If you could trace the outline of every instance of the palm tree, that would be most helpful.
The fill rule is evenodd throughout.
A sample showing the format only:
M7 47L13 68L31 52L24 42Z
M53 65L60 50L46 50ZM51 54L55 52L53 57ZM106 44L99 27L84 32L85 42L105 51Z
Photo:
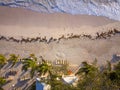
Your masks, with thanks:
M37 61L31 58L24 58L26 59L22 59L24 60L23 63L22 70L27 71L29 69L31 69L30 72L31 77L33 78L34 75L37 70L38 64L37 66Z
M0 69L3 67L6 62L7 59L6 58L4 55L0 54Z
M18 61L19 55L16 56L15 54L10 54L10 58L8 59L12 62L12 66L10 67L13 67Z
M51 72L52 66L50 65L44 60L38 67L38 72L40 73L40 77L42 75L46 75L44 74L49 73L51 76Z
M75 74L80 76L79 80L78 87L82 89L80 90L84 89L82 90L86 89L84 90L88 89L88 90L94 86L91 85L96 77L96 76L98 72L97 66L96 68L94 65L91 65L86 62L82 62L82 67L78 70L79 71Z
M34 59L32 60L37 61L37 56L36 58L35 54L31 53L33 54L30 54L29 58Z
M119 74L119 79L120 77L120 62L118 62L118 64L114 66L114 70Z
M120 63L119 63L112 68L111 66L113 65L109 62L111 61L107 61L107 64L103 71L102 75L104 76L102 77L104 80L103 85L105 86L103 87L107 89L105 90L110 89L115 90L119 90L120 88Z
M120 90L120 85L119 87L120 83L120 61L114 68L115 71L117 75L117 80L119 88Z
M86 62L82 62L82 66L83 65L78 71L76 74L79 74L84 73L86 77L90 75L94 75L97 70L97 68L95 66L91 65Z
M114 67L114 69L113 70L109 69L111 70L108 69L109 73L108 71L106 76L108 80L110 80L111 83L110 83L113 88L118 87L116 88L120 88L119 84L120 86L120 62L118 62Z
M0 78L0 90L4 90L2 87L6 82L5 78L1 77Z

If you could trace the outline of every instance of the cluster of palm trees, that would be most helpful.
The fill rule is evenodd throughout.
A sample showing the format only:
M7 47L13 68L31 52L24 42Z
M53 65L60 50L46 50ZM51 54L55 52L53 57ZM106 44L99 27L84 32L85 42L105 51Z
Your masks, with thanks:
M22 62L22 64L23 64L21 69L23 70L21 71L28 71L29 69L30 73L31 79L33 79L33 77L40 77L40 78L46 74L48 74L47 76L47 80L43 80L47 83L50 83L51 81L51 79L56 78L58 76L59 76L57 72L59 71L57 70L62 71L63 71L64 73L65 69L62 69L62 65L61 67L52 66L52 63L48 63L46 60L41 57L41 61L39 60L38 59L34 54L30 54L30 55L29 57L20 59L20 56L19 55L11 54L10 53L10 57L8 59L2 54L0 54L0 69L2 69L6 63L10 63L11 64L11 68L12 68L17 64L15 63ZM0 86L2 89L2 85L3 85L7 82L5 78L5 77L0 76L1 81L0 82L1 83ZM54 70L52 69L55 68ZM3 82L4 80L4 84Z
M113 68L112 65L110 61L109 62L108 60L106 65L102 67L102 69L97 66L95 65L97 64L89 64L86 62L82 62L82 67L80 68L76 74L79 75L79 79L77 87L81 89L79 90L119 90L120 88L120 63L119 61L116 65L115 64Z
M52 64L48 64L43 58L41 62L37 60L37 57L33 54L31 54L29 58L24 58L22 62L23 65L22 70L27 71L29 68L30 70L30 74L32 78L36 75L37 75L41 76L46 74L47 73L51 74L49 73L51 73L51 68Z
M58 72L63 72L63 74L68 74L66 73L68 70L68 65L57 66L52 64L53 63L47 63L46 60L41 57L41 61L39 60L38 59L34 54L30 54L30 56L26 58L24 58L20 60L20 56L19 55L11 54L9 58L10 59L6 59L6 57L4 55L0 54L0 70L8 61L8 63L12 63L11 66L12 67L18 62L22 62L22 70L26 71L28 70L30 71L31 79L33 79L33 77L37 77L42 78L41 81L43 82L51 85L51 90L119 90L120 88L120 62L117 63L112 66L111 62L108 61L106 65L102 66L101 67L96 65L97 61L96 60L91 64L87 62L82 62L81 66L75 75L78 77L78 81L76 86L75 86L71 84L65 84L62 80L62 75ZM0 77L0 90L2 90L2 84L3 86L6 82L6 79L4 77ZM47 75L47 78L43 77L45 78L41 77L45 75ZM34 90L32 87L28 89L30 90ZM35 84L34 81L33 84ZM58 78L60 79L57 79Z
M31 54L28 58L24 58L20 60L19 55L11 54L10 55L9 59L8 59L2 54L0 54L0 71L6 63L11 63L11 68L14 67L17 62L22 62L23 66L22 65L22 70L28 71L26 70L30 69L30 74L33 79L33 77L34 75L39 73L39 75L42 75L48 73L46 72L50 72L50 64L48 64L44 61L41 61L43 62L39 64L37 60L37 59L34 54ZM0 76L0 85L1 89L3 84L4 86L5 82L6 84L5 77Z
M6 59L7 60L5 56L1 54L0 55L0 73L2 68L6 63ZM4 77L0 76L0 90L3 90L2 86L6 83L6 79ZM0 74L1 76L1 72Z
M0 36L0 40L13 41L14 42L21 43L26 42L24 43L38 42L45 42L49 44L50 42L57 41L58 43L61 39L65 39L80 38L84 38L82 37L88 38L93 40L96 39L105 39L114 35L120 33L120 31L116 29L112 29L114 30L110 30L106 32L97 33L99 32L97 32L95 37L93 37L90 35L85 34L81 35L73 35L73 33L69 34L66 35L68 36L62 35L62 36L58 38L54 38L52 37L48 39L45 37L47 36L43 37L29 38L21 38L21 40L17 39L13 37L8 37L8 38L4 36Z

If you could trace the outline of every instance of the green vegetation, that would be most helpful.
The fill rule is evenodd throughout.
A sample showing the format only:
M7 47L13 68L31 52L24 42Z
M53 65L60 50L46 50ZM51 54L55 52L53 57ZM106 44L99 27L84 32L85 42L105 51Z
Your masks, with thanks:
M51 75L51 70L52 66L48 64L44 61L43 60L42 64L40 64L38 65L38 69L37 69L39 73L40 77L41 75L45 75L46 73L50 73L48 74Z
M29 54L31 55L27 58L23 58L20 62L22 62L23 65L21 69L25 71L30 70L31 79L35 79L32 77L36 76L40 78L41 78L41 82L43 82L50 85L51 86L51 90L119 90L120 88L120 62L113 64L109 61L107 61L107 64L101 67L102 66L97 66L97 61L96 59L93 63L83 62L82 61L81 66L79 69L76 73L75 75L79 78L78 79L76 83L76 85L70 84L63 82L62 77L62 75L68 75L68 69L69 65L68 64L58 65L58 66L48 62L42 58L41 62L40 59L38 62L38 58L33 54ZM11 54L9 59L7 60L5 56L1 54L0 55L0 68L2 68L6 63L6 62L10 60L12 63L12 68L18 61L19 63L19 54L17 57L15 54ZM3 90L2 87L7 81L6 80L4 77L0 77L0 90ZM29 90L35 90L35 82L33 82L33 86L32 84Z
M24 58L23 61L23 65L22 70L28 71L26 70L30 69L30 74L33 79L33 77L38 67L37 64L37 59L36 58L32 53L29 58Z
M6 64L6 60L7 60L5 56L1 54L0 55L0 69Z
M3 86L6 82L5 78L1 77L0 78L0 90L5 90L2 88L2 84Z
M103 67L103 69L102 70L94 65L91 65L86 62L81 63L84 65L78 70L79 71L75 74L79 74L79 78L80 76L78 84L78 88L80 88L80 90L116 90L120 89L120 77L119 79L120 73L119 73L120 71L120 62L113 67L112 69L111 64L110 62L107 62L107 65Z
M13 67L18 61L19 55L17 56L14 54L10 54L10 58L8 60L12 62L12 66L10 67Z

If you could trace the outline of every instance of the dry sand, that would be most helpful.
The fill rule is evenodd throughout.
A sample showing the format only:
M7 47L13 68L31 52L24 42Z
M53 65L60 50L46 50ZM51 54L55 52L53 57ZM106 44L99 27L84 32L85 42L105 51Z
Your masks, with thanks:
M67 60L71 63L69 64L75 64L80 65L82 61L94 62L95 58L98 60L98 64L101 65L101 64L105 64L106 60L110 60L112 59L114 54L120 54L120 35L116 35L111 38L107 39L99 39L95 40L85 39L86 38L82 39L77 38L66 40L62 40L58 43L56 42L52 42L48 44L41 42L42 43L37 42L31 43L22 43L22 44L14 42L8 41L10 42L6 41L0 40L0 53L4 54L7 56L12 53L18 54L22 57L28 57L30 53L34 53L37 57L42 56L43 56L44 59L53 61L58 60ZM22 74L21 76L21 65L18 66L17 63L14 68L11 69L18 71L18 73L12 82L7 84L3 87L6 90L13 90L9 87L12 87L13 84L17 85L19 84L23 84L20 82L18 82L19 78L26 74ZM2 71L6 72L9 72L9 68L7 68ZM22 86L20 86L21 88L26 87L27 83L26 83ZM3 76L6 73L2 73ZM41 60L39 57L38 60ZM29 80L28 84L30 82Z
M29 10L25 10L20 8L16 8L0 7L0 34L3 35L7 36L22 37L20 36L29 37L35 37L40 35L41 36L45 36L49 37L53 36L54 37L58 37L62 34L66 34L71 33L78 34L82 33L93 34L97 32L98 30L96 29L92 29L94 28L106 25L113 23L115 23L118 21L111 20L107 18L103 17L92 16L86 15L76 15L62 14L58 13L54 14L49 14L34 12Z
M97 32L104 31L106 31L113 28L118 28L116 29L120 30L120 22L115 21L104 17L91 16L85 15L76 15L74 16L66 14L43 14L22 9L18 8L17 8L0 7L0 34L6 36L12 36L18 38L22 36L25 37L48 36L46 37L58 37L63 34L73 33L76 34L80 34L84 33L93 35ZM104 64L105 60L110 60L112 59L112 55L120 53L120 36L118 35L119 36L115 36L110 39L93 40L85 39L77 39L63 40L59 42L61 43L53 42L49 44L36 42L34 43L27 43L19 44L14 42L0 41L0 53L7 55L11 53L19 54L23 57L27 56L31 53L34 53L39 57L41 54L45 59L50 60L62 59L67 60L73 63L80 64L80 62L85 61L93 61L96 57L98 60L98 62Z
M79 64L83 61L90 61L90 62L95 60L97 57L99 65L100 64L104 64L106 60L111 60L113 55L116 54L120 54L120 35L116 35L109 39L92 40L88 39L77 39L62 40L58 43L54 42L48 43L50 44L36 42L34 43L27 43L19 44L14 42L0 41L0 53L2 53L6 55L8 55L12 53L18 54L23 57L27 57L30 55L28 54L34 53L37 57L42 56L47 60L51 60L54 61L58 59L63 60L67 60L71 62L69 63Z

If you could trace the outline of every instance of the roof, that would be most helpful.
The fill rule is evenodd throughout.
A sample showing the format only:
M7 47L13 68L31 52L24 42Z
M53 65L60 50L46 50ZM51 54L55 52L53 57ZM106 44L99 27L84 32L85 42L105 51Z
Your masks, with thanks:
M74 83L77 79L77 77L73 75L68 75L70 76L63 76L62 78L66 83L70 84Z

